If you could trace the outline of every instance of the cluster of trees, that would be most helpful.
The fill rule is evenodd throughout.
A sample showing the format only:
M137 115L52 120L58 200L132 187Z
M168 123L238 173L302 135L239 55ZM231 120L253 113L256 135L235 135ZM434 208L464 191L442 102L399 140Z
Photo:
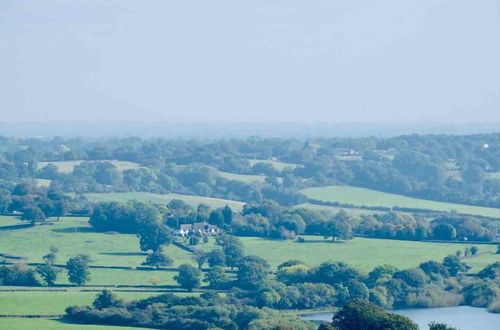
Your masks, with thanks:
M0 213L5 214L7 213L20 212L22 220L34 222L43 222L49 217L58 217L65 216L71 210L78 210L79 206L72 198L66 195L61 191L57 189L49 189L41 187L37 187L33 182L23 182L14 186L9 190L0 188Z
M337 184L346 184L423 198L461 203L496 207L500 207L500 180L488 174L500 171L500 133L464 136L426 135L401 136L385 139L375 138L323 139L319 138L306 141L291 139L262 139L258 138L202 141L194 140L141 139L137 138L102 140L60 139L0 139L0 187L26 178L44 178L53 180L53 185L72 192L131 191L174 192L259 202L263 199L272 199L283 205L300 204L305 198L297 191L303 187ZM221 178L214 169L236 173L266 175L265 183L248 183ZM72 173L61 173L51 164L39 169L39 161L58 161L79 160L88 161L75 167ZM144 167L121 171L108 160L133 161ZM276 159L298 165L278 170L264 161ZM253 159L260 159L265 162L249 162Z
M166 294L136 301L125 302L118 298L111 292L104 290L95 300L92 307L88 306L75 306L66 308L66 319L78 323L109 325L130 326L178 330L199 329L246 329L251 330L270 329L285 329L312 330L316 328L313 324L302 320L294 315L281 313L267 308L261 309L249 306L231 304L228 299L214 293L205 293L198 297L181 297L171 294Z
M49 253L43 257L44 263L33 268L20 263L9 266L0 266L0 285L11 286L53 286L62 269L55 267L58 249L51 246ZM89 264L92 262L89 256L84 254L79 254L68 259L65 266L67 273L69 282L78 285L82 285L86 283L90 280L90 275Z

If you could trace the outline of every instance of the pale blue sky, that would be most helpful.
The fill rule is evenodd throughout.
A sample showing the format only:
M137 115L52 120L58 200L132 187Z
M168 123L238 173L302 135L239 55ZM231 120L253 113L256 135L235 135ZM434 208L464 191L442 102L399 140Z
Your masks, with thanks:
M0 0L0 121L131 121L210 120L249 121L278 120L307 122L388 121L432 121L437 122L500 121L500 6L497 0L341 0L258 0L254 1L154 0Z

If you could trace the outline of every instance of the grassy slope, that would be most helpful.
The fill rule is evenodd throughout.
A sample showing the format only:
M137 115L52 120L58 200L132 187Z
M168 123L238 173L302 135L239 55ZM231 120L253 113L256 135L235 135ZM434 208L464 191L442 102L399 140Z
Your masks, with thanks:
M230 180L234 180L241 181L246 183L259 182L264 182L264 181L266 177L262 175L258 175L238 174L221 171L217 171L218 175L222 177Z
M274 160L259 160L251 159L249 160L252 166L257 163L267 163L272 165L273 167L279 171L281 171L286 168L291 168L293 169L297 167L298 166L297 164L287 163L282 162Z
M144 192L130 192L126 193L91 193L85 194L88 199L92 201L125 201L133 199L149 201L156 203L166 204L173 199L180 199L195 207L202 203L214 208L221 207L228 205L235 211L240 211L245 203L237 201L197 196L174 194L164 194L166 195Z
M90 305L96 296L97 292L62 291L56 292L40 291L36 292L30 291L17 291L15 292L0 292L0 314L17 315L28 315L32 314L45 315L50 315L63 314L66 307L74 305ZM118 292L117 296L125 300L143 299L155 295L160 293L148 292Z
M0 227L7 226L23 224L27 223L24 221L22 221L15 217L9 216L0 216Z
M297 207L305 208L315 210L327 210L333 213L337 213L341 210L343 210L349 214L354 215L367 215L379 213L386 213L382 211L366 210L367 209L352 208L345 208L330 206L312 204L308 203L304 203L296 206Z
M134 267L139 266L145 260L145 256L139 249L138 240L135 235L124 234L114 235L92 232L86 218L63 218L60 222L50 226L37 226L18 230L0 231L0 252L24 256L28 257L27 262L41 262L43 257L51 246L55 246L59 248L57 263L63 263L70 257L78 253L85 253L90 255L94 265L121 266L129 266ZM174 272L141 271L113 269L92 269L89 285L150 285L149 280L154 276L160 277L160 285L171 285L176 284L173 280ZM192 264L191 253L171 245L165 248L165 253L174 259L174 266L187 262ZM67 284L66 274L64 272L59 275L58 283Z
M45 162L38 162L38 169L45 167L48 163L53 164L58 167L58 171L62 173L72 173L74 166L75 166L83 162L85 162L81 160L77 160L73 161L67 161ZM126 161L108 160L108 162L113 163L117 168L117 169L121 171L129 169L137 169L141 167L139 164L132 162Z
M400 195L386 193L368 189L348 186L327 186L329 187L307 188L302 191L310 198L320 200L333 202L350 203L359 205L378 206L383 206L390 207L395 206L415 208L423 208L441 211L448 211L455 210L462 213L473 214L495 217L500 217L500 209L465 205L451 203L439 202L408 197Z
M0 329L5 330L23 330L27 329L40 330L144 330L144 328L109 326L95 325L75 324L65 323L64 321L55 319L40 319L18 318L0 318Z
M367 272L377 266L384 264L390 264L402 269L418 266L421 262L429 260L441 260L446 256L454 253L458 250L463 250L469 245L448 243L437 243L373 239L358 238L342 243L333 243L314 236L304 236L308 242L302 243L291 241L270 240L259 238L242 238L248 254L258 255L268 260L273 268L286 260L299 259L311 265L317 265L325 261L342 261ZM478 271L487 264L500 260L500 255L489 255L464 260L474 266L474 271ZM490 245L479 246L480 251L494 251L497 247Z

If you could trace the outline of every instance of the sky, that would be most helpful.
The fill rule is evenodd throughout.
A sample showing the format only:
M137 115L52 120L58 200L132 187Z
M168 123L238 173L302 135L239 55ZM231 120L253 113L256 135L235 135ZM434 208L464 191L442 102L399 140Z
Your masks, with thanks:
M274 121L324 123L355 122L454 122L500 122L500 2L496 0L314 0L253 0L249 1L163 0L0 0L0 122L147 122L234 121L245 122Z

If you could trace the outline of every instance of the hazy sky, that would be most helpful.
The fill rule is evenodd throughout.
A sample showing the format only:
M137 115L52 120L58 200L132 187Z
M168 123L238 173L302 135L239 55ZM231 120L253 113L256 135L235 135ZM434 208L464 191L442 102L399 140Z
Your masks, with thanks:
M368 121L435 121L439 122L500 121L500 5L498 0L254 0L245 1L169 0L0 0L0 121L147 121L194 120L273 120L321 122Z

